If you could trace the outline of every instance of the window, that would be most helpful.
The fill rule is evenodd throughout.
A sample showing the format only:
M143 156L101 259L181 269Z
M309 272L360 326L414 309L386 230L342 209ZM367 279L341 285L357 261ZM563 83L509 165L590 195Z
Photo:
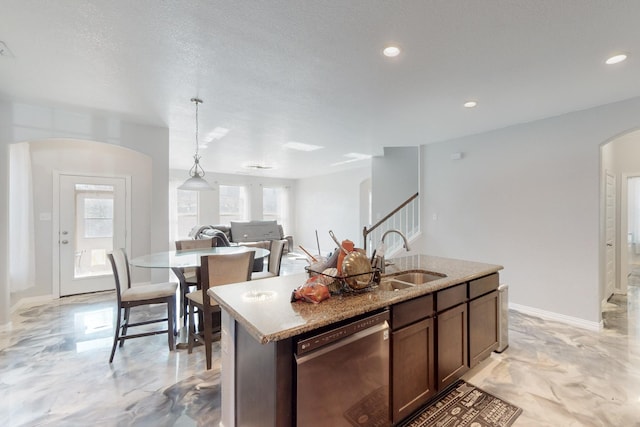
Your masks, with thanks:
M288 193L286 188L282 187L263 187L263 220L275 220L286 229L288 225L288 213L289 209L288 202Z
M85 222L84 233L84 238L110 238L113 234L113 199L104 199L86 198L84 201L84 218Z
M74 278L82 278L102 275L111 271L107 259L107 252L113 249L114 229L115 187L111 185L75 184L75 247Z
M98 238L113 238L114 194L114 187L107 185L75 184L76 210L76 217L82 220L77 225L77 235L87 239Z
M199 204L198 193L197 191L193 191L177 190L177 239L186 238L193 227L198 226L198 208Z
M247 193L245 187L239 186L235 186L219 185L219 205L220 221L225 224L229 224L232 221L241 221L248 220L247 216Z

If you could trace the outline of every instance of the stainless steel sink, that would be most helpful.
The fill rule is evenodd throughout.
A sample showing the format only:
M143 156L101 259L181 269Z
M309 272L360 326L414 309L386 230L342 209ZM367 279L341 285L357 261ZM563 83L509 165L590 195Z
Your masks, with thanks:
M392 276L388 278L393 281L400 282L410 285L419 285L423 284L446 277L446 275L440 273L430 272L410 272Z
M383 279L378 286L378 290L389 291L396 291L413 287L414 285L404 282L397 281L392 279Z
M448 276L440 273L423 271L415 271L411 272L403 273L395 275L391 275L383 277L378 287L379 290L388 291L397 291L410 288L443 278Z

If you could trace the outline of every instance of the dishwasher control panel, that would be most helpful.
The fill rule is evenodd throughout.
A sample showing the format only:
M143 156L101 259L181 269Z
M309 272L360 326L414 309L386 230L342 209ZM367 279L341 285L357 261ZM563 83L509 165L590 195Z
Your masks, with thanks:
M329 331L298 341L296 352L299 356L336 341L389 320L390 319L389 310L384 311L358 320Z

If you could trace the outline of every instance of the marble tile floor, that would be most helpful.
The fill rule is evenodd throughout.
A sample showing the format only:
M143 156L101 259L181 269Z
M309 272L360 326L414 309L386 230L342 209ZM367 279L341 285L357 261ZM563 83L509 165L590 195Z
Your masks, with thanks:
M219 361L219 345L214 345L214 370L204 370L204 348L198 347L190 356L185 349L169 353L165 335L129 340L116 354L113 365L108 363L115 307L113 292L106 292L65 298L16 310L10 326L0 328L0 426L216 426L220 418ZM464 376L465 380L522 408L523 413L513 426L640 426L640 287L630 287L628 297L614 297L604 309L605 328L598 333L510 311L510 347L501 354L495 354Z

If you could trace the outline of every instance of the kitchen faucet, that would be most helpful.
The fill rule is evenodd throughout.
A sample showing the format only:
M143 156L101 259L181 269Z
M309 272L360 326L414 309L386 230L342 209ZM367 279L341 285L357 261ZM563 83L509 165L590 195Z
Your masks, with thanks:
M377 251L378 253L376 257L377 258L376 263L379 267L381 273L385 273L385 264L384 241L385 237L390 233L396 233L402 237L403 241L403 246L408 253L410 250L409 244L406 237L400 230L394 229L389 229L383 234ZM378 252L382 252L381 254Z

